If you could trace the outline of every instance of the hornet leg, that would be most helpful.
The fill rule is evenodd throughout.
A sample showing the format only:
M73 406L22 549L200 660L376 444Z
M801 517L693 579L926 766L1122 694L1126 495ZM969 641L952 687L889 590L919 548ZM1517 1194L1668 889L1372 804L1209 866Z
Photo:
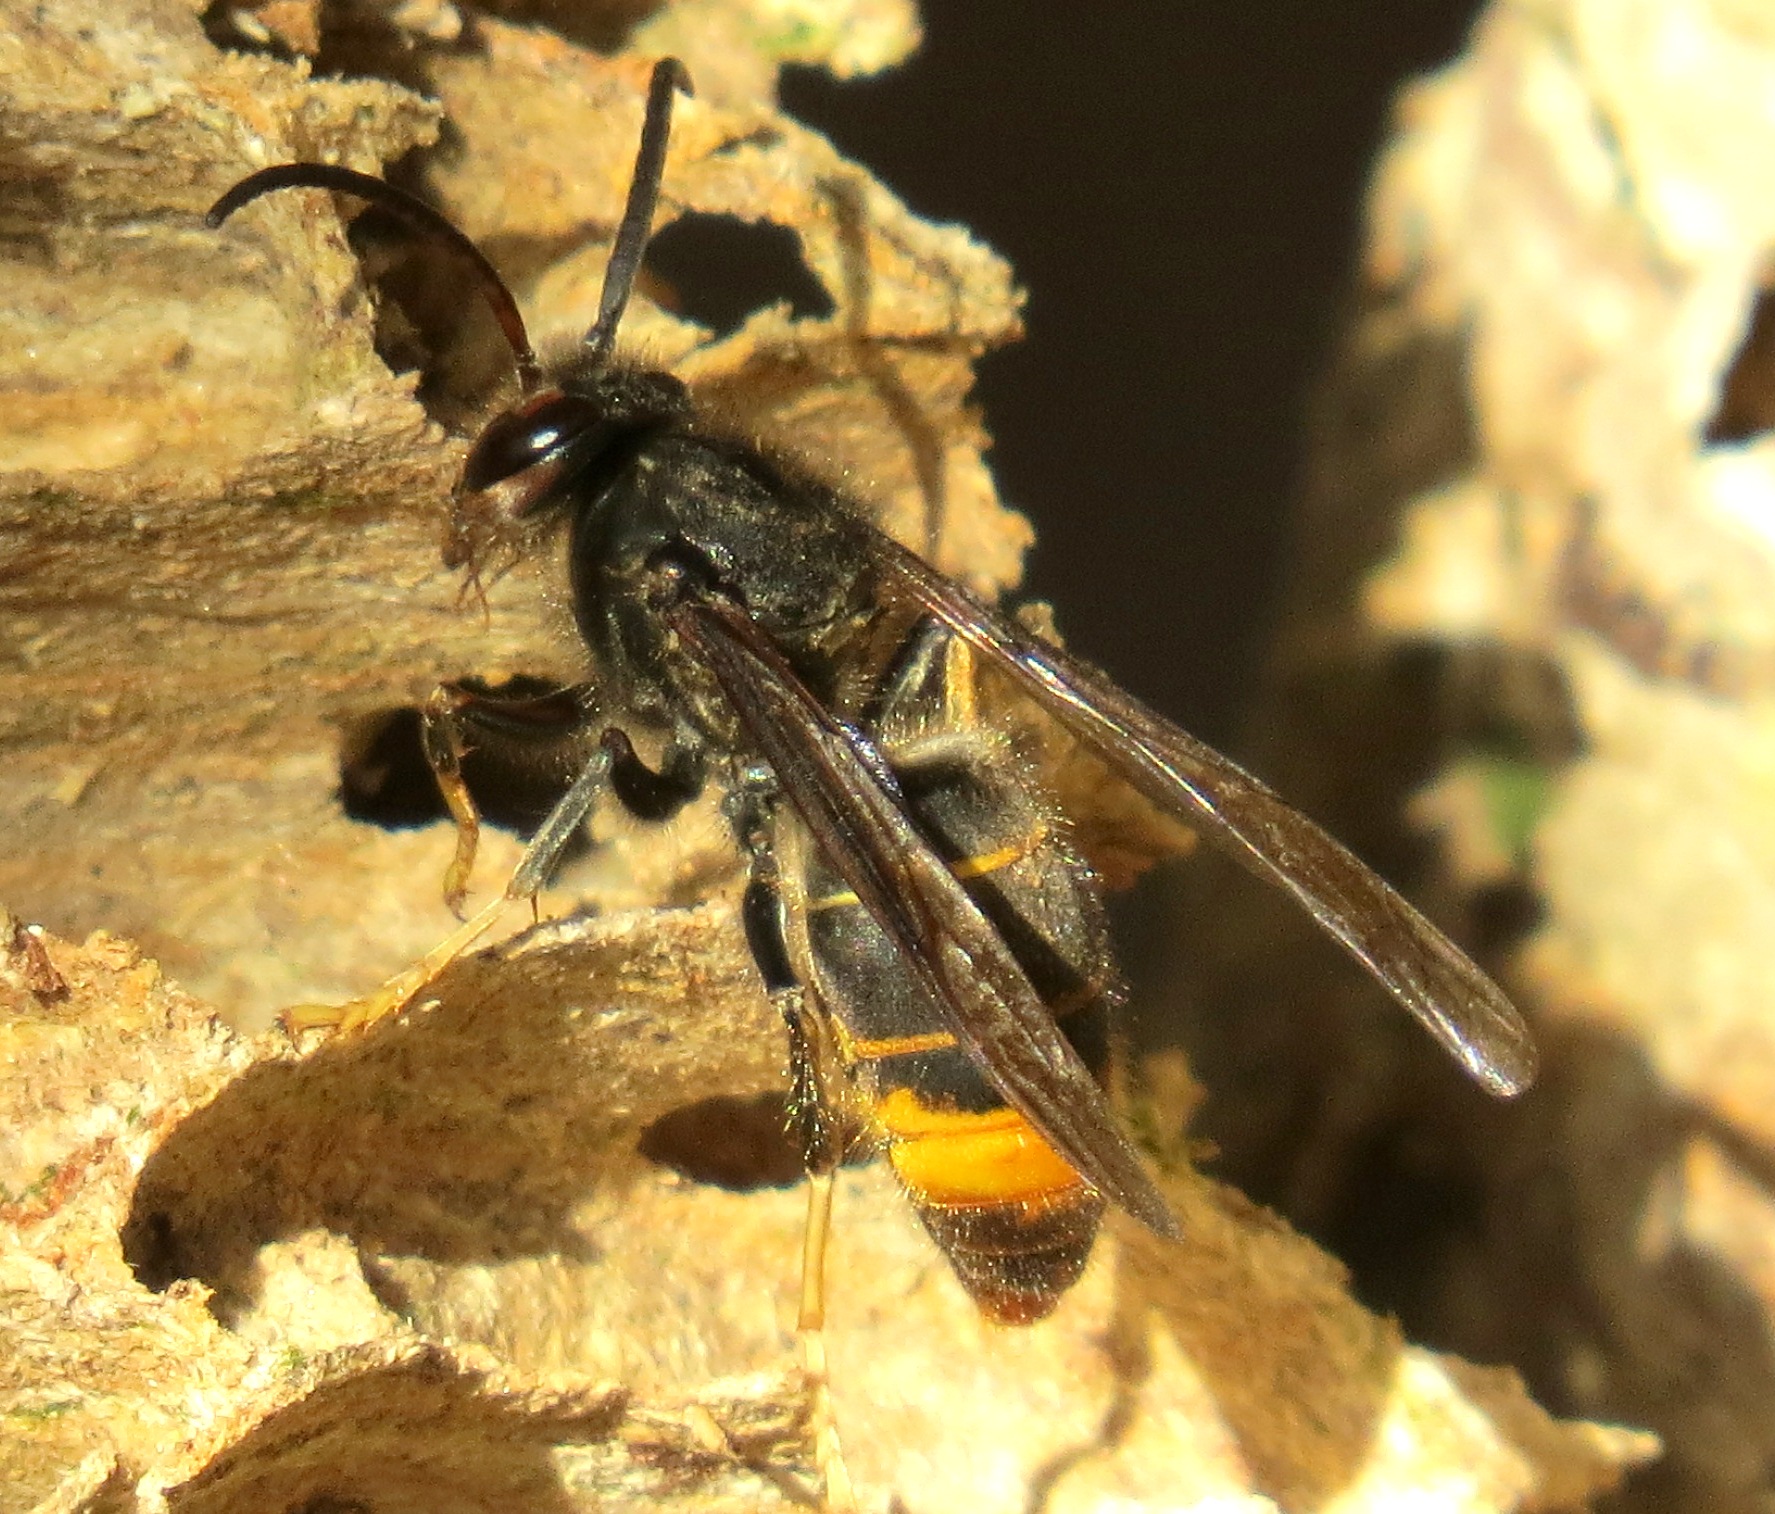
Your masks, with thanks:
M633 751L619 731L610 733L537 830L502 893L415 963L368 995L341 1005L299 1005L286 1010L281 1018L291 1031L334 1026L342 1031L358 1031L404 1008L497 923L511 903L535 899L571 838L585 821L611 779L625 749L632 759Z
M804 1377L808 1385L816 1464L824 1485L824 1505L829 1514L851 1514L857 1507L831 1403L828 1355L825 1336L825 1264L832 1209L834 1172L843 1154L843 1137L830 1100L824 1094L820 1025L811 1015L808 993L794 971L786 941L785 907L771 835L769 798L754 790L740 795L733 818L752 871L741 908L748 946L788 1032L791 1077L790 1116L808 1176L808 1205L804 1233L797 1331Z

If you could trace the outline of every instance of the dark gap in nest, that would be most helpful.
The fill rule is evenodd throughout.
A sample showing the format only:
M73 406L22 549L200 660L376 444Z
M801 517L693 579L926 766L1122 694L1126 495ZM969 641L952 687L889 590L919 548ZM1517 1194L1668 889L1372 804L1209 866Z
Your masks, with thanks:
M785 1095L778 1091L745 1097L715 1096L671 1111L645 1128L636 1146L640 1156L695 1182L743 1193L765 1188L794 1187L805 1176L801 1156L789 1133Z
M419 94L436 93L429 58L439 52L475 52L480 47L467 13L451 14L452 7L441 3L399 7L363 3L359 0L320 0L316 22L318 47L311 62L317 79L376 79L392 81ZM405 10L405 24L397 17Z
M624 50L634 29L664 7L664 0L491 0L478 8L513 24L546 28L569 41L608 55Z
M316 79L388 80L421 94L435 93L429 59L440 52L470 52L481 46L471 19L443 3L403 7L364 4L361 0L320 0L307 15L303 7L268 3L264 0L217 0L203 12L200 23L208 39L219 49L268 57L306 67Z
M835 313L834 301L802 260L798 237L790 228L770 223L749 223L732 216L689 213L659 230L648 245L645 269L670 291L663 302L678 314L725 337L754 313L777 303L786 303L795 319L825 319Z
M232 3L228 0L219 0L202 11L200 25L207 39L218 49L238 53L253 53L274 58L286 63L294 62L298 54L287 42L257 19L253 5Z
M1721 383L1718 405L1702 434L1709 444L1742 443L1775 428L1775 291L1761 291L1746 323L1745 334Z
M423 827L448 818L448 810L424 751L421 714L415 706L384 709L356 719L346 727L341 744L339 799L346 816L353 820L391 830ZM573 776L526 765L495 750L477 750L471 738L463 757L463 776L484 824L529 838L567 787ZM520 675L484 692L515 698L546 694L557 686L545 680Z
M366 284L377 290L375 340L378 354L394 374L419 373L417 397L429 417L456 434L471 434L485 421L489 407L514 377L512 352L464 260L445 247L418 236L379 207L361 208L351 197L341 197L341 207L350 220L348 236ZM396 168L387 175L391 181L420 192L410 176Z
M418 828L448 817L448 811L422 749L420 710L401 706L362 717L346 729L340 770L340 800L348 818L392 830Z

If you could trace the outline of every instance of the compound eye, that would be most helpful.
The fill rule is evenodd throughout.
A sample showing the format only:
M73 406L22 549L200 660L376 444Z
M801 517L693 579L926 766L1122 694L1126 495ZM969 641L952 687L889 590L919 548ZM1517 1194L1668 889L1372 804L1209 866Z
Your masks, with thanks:
M475 443L466 462L461 483L463 492L484 491L554 458L596 419L596 413L586 401L557 391L542 393L493 421Z

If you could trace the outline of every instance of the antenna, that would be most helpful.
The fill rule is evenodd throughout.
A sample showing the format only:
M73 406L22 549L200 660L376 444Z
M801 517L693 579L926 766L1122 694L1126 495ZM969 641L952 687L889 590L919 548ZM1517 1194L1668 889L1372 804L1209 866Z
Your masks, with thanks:
M288 187L314 187L350 194L393 214L414 231L444 243L473 269L481 292L511 348L522 390L528 395L541 387L542 371L527 334L517 303L495 268L472 240L431 205L379 178L334 165L298 162L267 167L250 175L229 189L209 210L205 218L209 227L218 228L235 212L262 195Z
M670 130L674 92L680 91L689 96L695 93L686 68L675 58L665 58L656 63L651 77L643 127L625 209L605 273L597 318L582 343L593 365L604 366L614 349L616 332L644 255L658 201Z
M542 387L542 371L513 295L480 248L434 207L382 179L339 166L309 162L296 162L264 168L242 179L217 200L204 217L211 228L218 228L234 213L260 196L286 188L311 187L349 194L390 212L415 232L443 243L473 269L480 291L511 348L522 391L529 395ZM674 92L694 93L688 72L676 58L657 61L651 76L642 132L626 204L606 271L597 318L582 343L595 366L606 364L614 348L616 332L645 252L657 206L669 137Z

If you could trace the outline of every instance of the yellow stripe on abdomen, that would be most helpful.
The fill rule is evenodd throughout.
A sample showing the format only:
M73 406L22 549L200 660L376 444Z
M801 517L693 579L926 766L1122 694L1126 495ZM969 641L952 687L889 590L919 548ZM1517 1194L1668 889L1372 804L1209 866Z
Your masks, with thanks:
M1019 1113L1009 1107L977 1113L938 1109L922 1103L910 1089L896 1088L877 1104L875 1118L889 1142L889 1158L903 1184L924 1203L934 1205L1048 1204L1084 1186L1083 1179Z
M949 870L959 880L983 877L1021 861L1033 854L1049 838L1046 824L1038 824L1025 836L1016 842L993 851L963 858L951 864ZM861 902L853 890L841 890L806 902L804 908L811 912L856 906Z

